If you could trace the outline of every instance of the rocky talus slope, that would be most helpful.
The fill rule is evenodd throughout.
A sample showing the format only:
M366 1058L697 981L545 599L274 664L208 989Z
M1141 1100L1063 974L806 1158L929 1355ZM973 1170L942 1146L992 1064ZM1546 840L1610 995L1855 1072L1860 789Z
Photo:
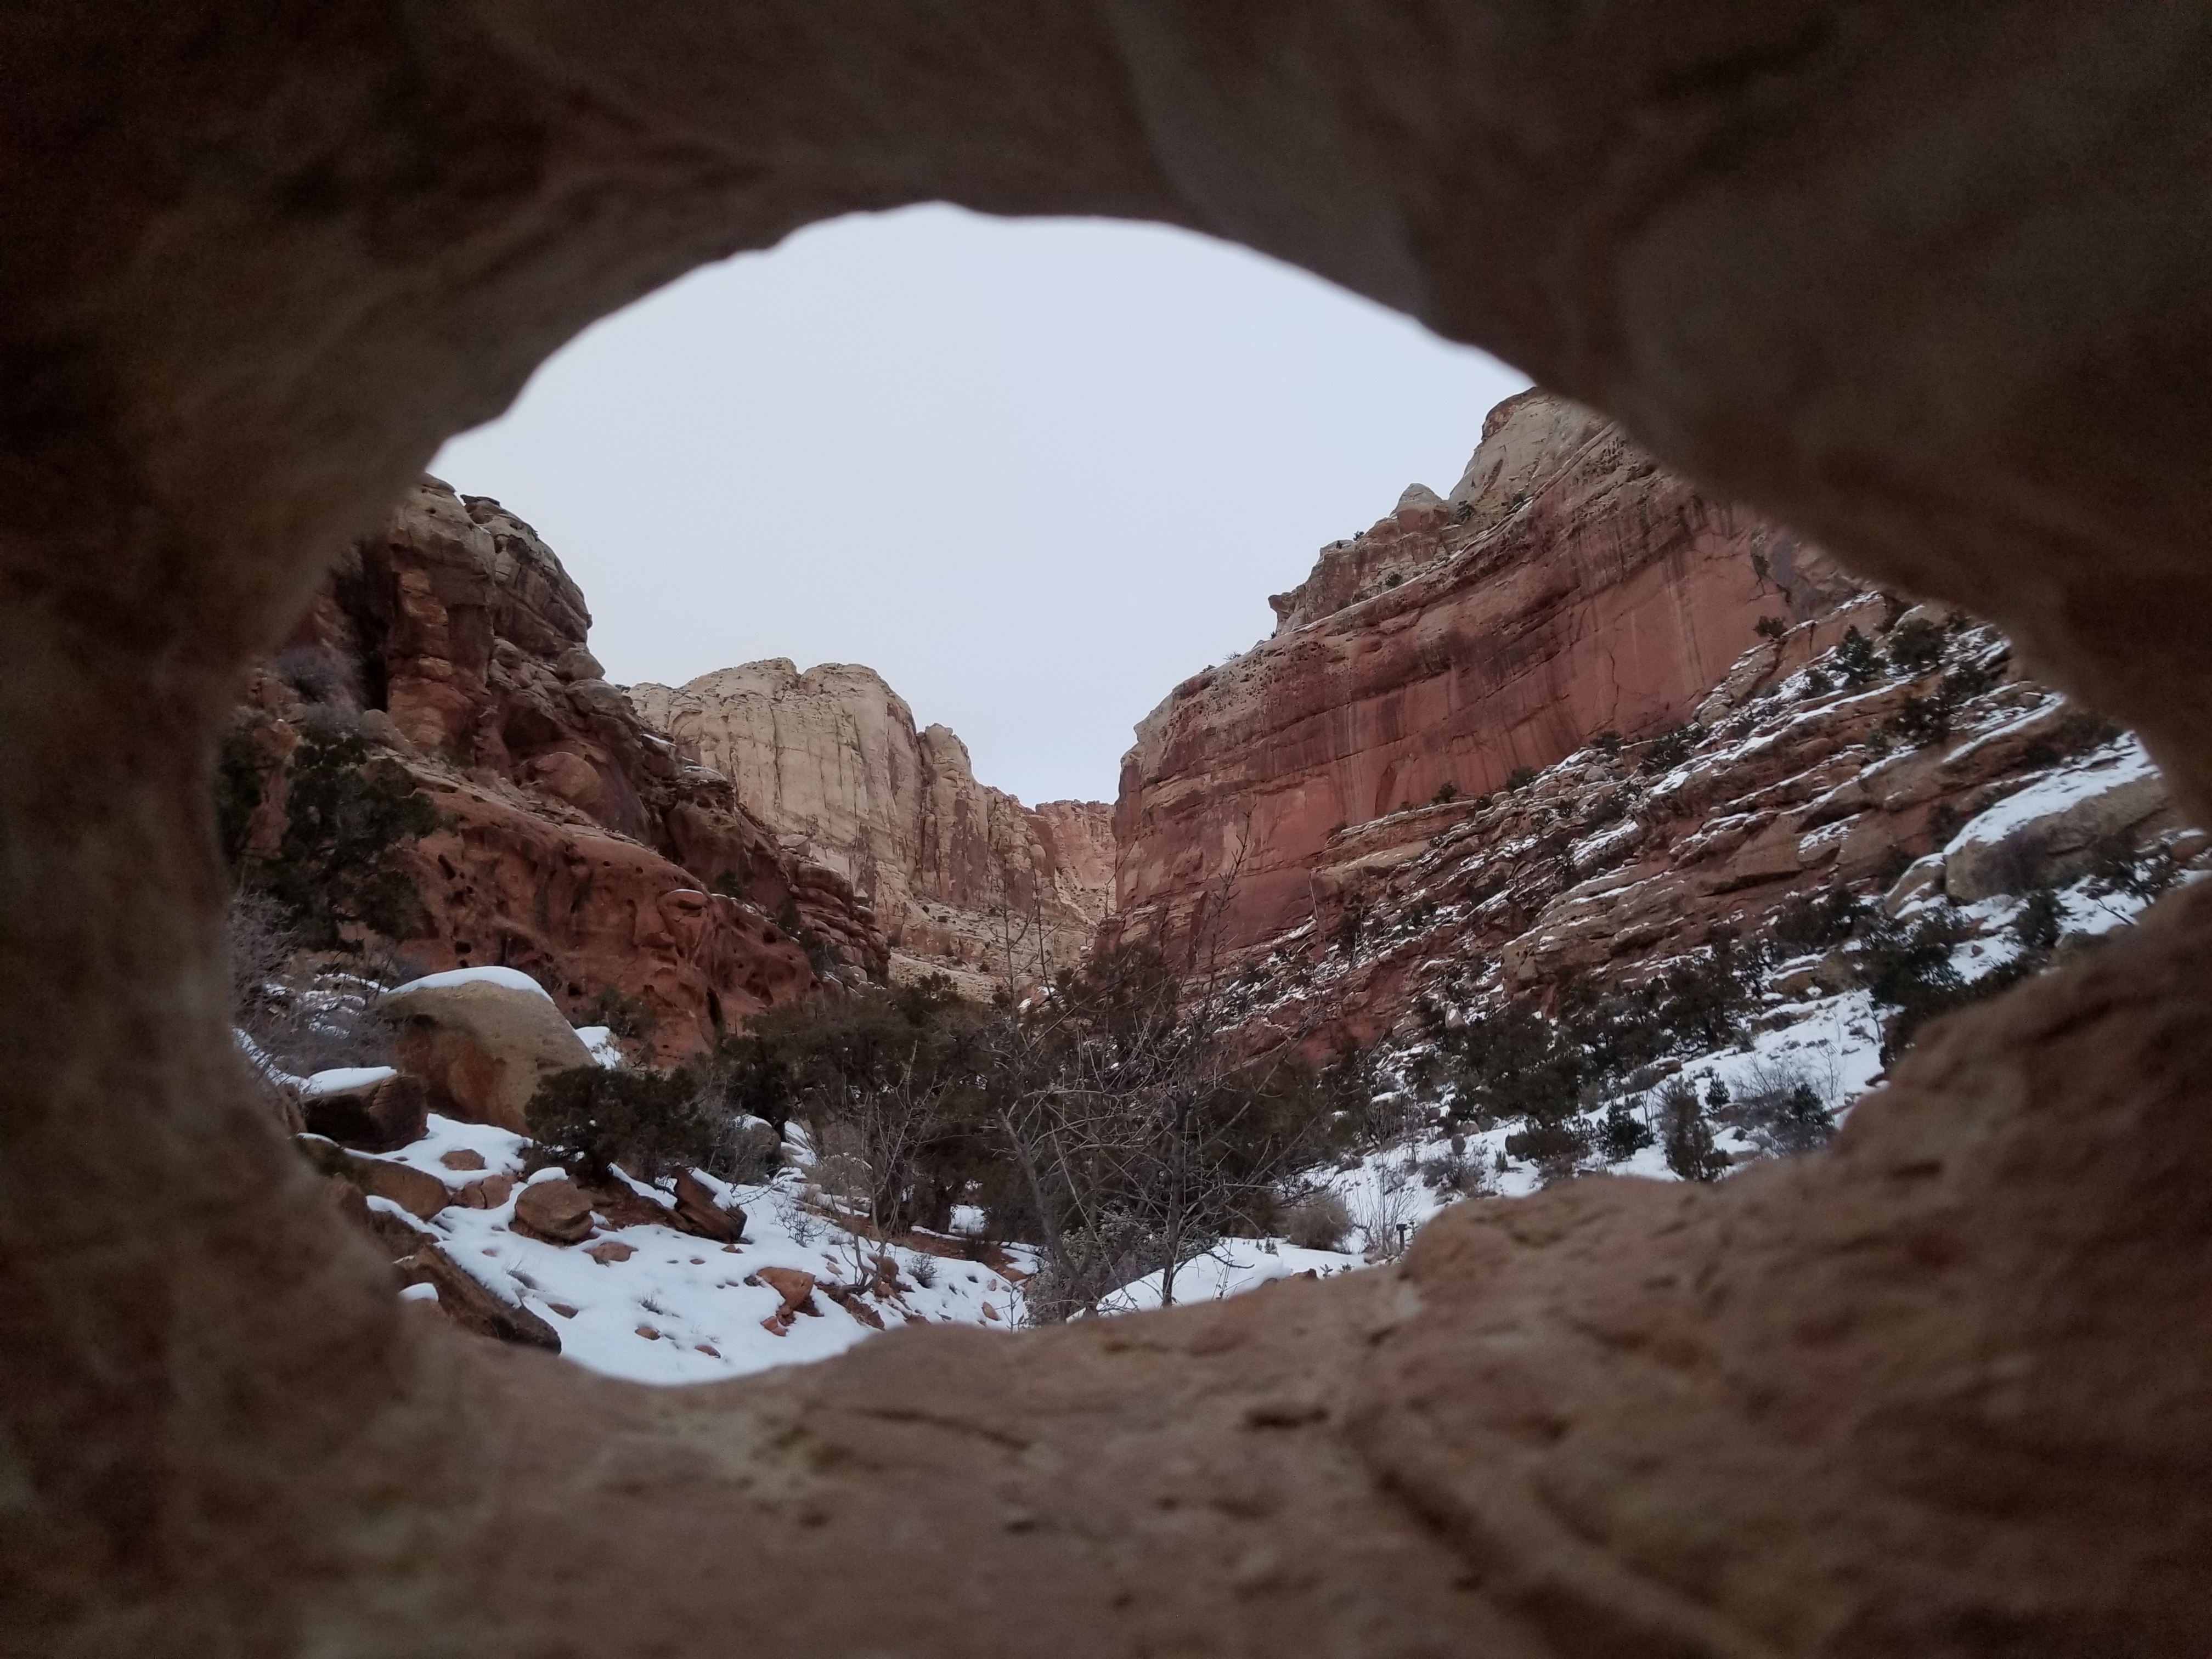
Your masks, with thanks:
M1552 765L1601 729L1645 737L1685 720L1771 617L1795 623L1827 612L1852 589L1813 548L1745 510L1703 497L1641 453L1611 424L1559 398L1533 391L1493 410L1463 477L1445 498L1417 485L1373 528L1324 550L1305 583L1272 601L1280 620L1273 638L1182 683L1141 725L1123 766L1115 820L1120 850L1116 907L1129 937L1183 934L1206 896L1230 888L1221 941L1234 950L1276 937L1311 916L1310 873L1334 834L1453 791L1489 794L1520 769Z
M1097 802L1056 801L1032 808L976 781L964 744L941 724L918 728L909 708L872 668L826 663L801 673L789 659L771 659L714 672L678 688L645 683L629 689L630 702L647 723L673 736L680 756L730 778L744 809L773 828L787 854L836 870L871 907L891 945L896 974L949 971L970 991L985 992L1000 978L1043 978L1081 957L1109 909L1115 868L1109 808Z
M1493 793L1414 806L1333 836L1312 869L1310 917L1245 959L1237 992L1250 1042L1293 1036L1317 1054L1340 1043L1375 1044L1401 1060L1451 1047L1451 1029L1519 1003L1565 1018L1596 1006L1660 1029L1614 1092L1632 1096L1686 1068L1718 1076L1756 1058L1799 1067L1832 1111L1862 1093L1923 1012L1956 1005L2130 923L2152 896L2204 866L2208 836L2185 823L2162 777L2134 738L2017 672L2003 637L1966 617L1868 596L1748 650L1685 725L1637 743L1602 732L1571 755Z
M720 775L680 759L668 738L647 727L589 653L585 599L548 547L500 504L424 480L383 530L350 549L283 651L254 675L224 752L222 805L233 856L247 878L293 905L312 944L393 950L419 970L500 964L527 972L577 1018L607 1018L665 1056L680 1056L749 1012L833 980L882 972L886 948L868 910L840 873L787 851Z
M390 1066L356 1066L284 1079L305 1127L297 1143L324 1179L324 1194L380 1249L405 1300L477 1334L558 1352L604 1375L660 1382L713 1380L831 1355L893 1325L957 1323L1005 1331L1019 1320L1028 1255L969 1239L917 1234L891 1243L831 1225L808 1178L814 1151L798 1127L786 1142L767 1123L748 1120L720 1175L696 1167L562 1167L531 1139L517 1108L542 1079L568 1068L620 1064L604 1030L570 1030L538 984L509 969L459 969L392 988L377 1004L404 1031Z

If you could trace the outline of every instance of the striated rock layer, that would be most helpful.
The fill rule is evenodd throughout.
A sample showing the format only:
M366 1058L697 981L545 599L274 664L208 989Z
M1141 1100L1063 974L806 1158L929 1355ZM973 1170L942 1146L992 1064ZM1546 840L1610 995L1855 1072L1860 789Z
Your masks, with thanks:
M283 846L299 732L343 728L367 738L384 775L428 801L434 827L393 847L405 897L384 939L425 969L503 964L532 974L577 1018L606 1011L664 1054L686 1053L746 1013L812 989L823 976L882 971L885 951L866 907L839 873L785 851L720 775L685 763L604 678L586 642L590 620L582 593L530 527L499 505L428 479L411 491L381 532L357 542L341 560L284 650L253 679L242 728L265 759L249 854L267 860ZM356 942L374 942L379 928L354 919L342 930Z
M324 6L263 16L126 1L5 14L11 102L0 279L0 997L10 1055L0 1144L0 1327L7 1356L0 1628L32 1655L606 1653L763 1651L1091 1654L2196 1656L2212 1644L2212 1395L2208 1395L2212 893L2184 891L2130 939L1935 1031L1824 1158L1764 1167L1709 1193L1596 1180L1460 1214L1395 1278L1291 1286L1283 1297L1014 1339L909 1328L839 1364L686 1395L624 1388L412 1320L244 1086L223 1006L208 773L241 672L445 436L489 418L578 329L685 270L853 210L945 199L987 211L1149 216L1233 238L1343 283L1625 417L1675 465L1802 526L1871 576L1986 616L2095 706L2142 729L2187 801L2212 799L2212 305L2203 159L2212 153L2212 18L2203 7L1781 3L1194 6L878 8L861 29L821 6Z
M1643 454L1612 424L1559 398L1531 391L1493 410L1466 474L1444 499L1417 485L1371 530L1324 550L1305 584L1275 599L1277 633L1241 656L1183 682L1141 725L1124 763L1115 818L1120 935L1172 939L1189 933L1200 910L1232 951L1276 936L1311 916L1310 868L1334 834L1445 793L1481 795L1565 757L1598 730L1647 737L1686 720L1771 617L1793 623L1831 609L1851 587L1814 548L1747 510L1707 499Z
M964 744L941 724L918 729L909 708L872 668L826 663L801 674L789 659L777 659L716 671L677 689L649 683L629 688L630 701L645 721L673 735L680 754L731 779L743 808L775 829L786 852L836 871L873 909L904 972L980 970L981 975L1043 978L1079 959L1109 908L1114 860L1109 809L1101 803L1060 801L1033 808L976 781Z

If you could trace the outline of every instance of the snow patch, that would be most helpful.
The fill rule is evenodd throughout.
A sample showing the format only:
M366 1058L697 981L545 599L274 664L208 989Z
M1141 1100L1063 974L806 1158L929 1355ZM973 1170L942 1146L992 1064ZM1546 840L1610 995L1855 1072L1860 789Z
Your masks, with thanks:
M442 988L471 983L488 983L532 993L552 1001L550 995L538 981L518 970L496 965L453 969L431 975L406 982L387 994L392 995L427 988Z

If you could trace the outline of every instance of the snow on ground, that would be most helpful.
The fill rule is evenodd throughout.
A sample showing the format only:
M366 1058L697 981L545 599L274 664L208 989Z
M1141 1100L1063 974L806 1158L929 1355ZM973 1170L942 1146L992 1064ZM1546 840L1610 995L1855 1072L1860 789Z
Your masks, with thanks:
M564 1357L606 1376L659 1384L721 1380L779 1365L827 1358L876 1333L824 1292L780 1336L763 1325L781 1305L777 1290L744 1281L764 1266L799 1269L825 1282L863 1279L884 1249L899 1263L900 1292L889 1301L869 1301L888 1328L903 1322L961 1323L1004 1330L1020 1322L1023 1304L1016 1280L981 1262L960 1258L956 1241L943 1241L947 1258L906 1245L882 1246L828 1224L802 1201L803 1174L792 1170L764 1187L734 1188L704 1177L718 1200L743 1206L748 1218L742 1243L725 1248L658 1224L599 1229L586 1244L554 1246L514 1231L514 1196L493 1210L448 1206L427 1224L453 1261L496 1294L529 1308L559 1334ZM386 1157L459 1186L493 1175L521 1176L529 1144L523 1137L495 1127L432 1115L426 1137ZM475 1153L484 1168L453 1170L442 1160L450 1152Z
M1177 1305L1219 1299L1259 1288L1263 1285L1303 1274L1323 1279L1366 1265L1359 1256L1334 1251L1303 1249L1276 1239L1231 1238L1179 1269L1173 1291ZM1156 1273L1122 1287L1101 1301L1099 1313L1119 1314L1156 1309L1161 1305L1161 1274Z

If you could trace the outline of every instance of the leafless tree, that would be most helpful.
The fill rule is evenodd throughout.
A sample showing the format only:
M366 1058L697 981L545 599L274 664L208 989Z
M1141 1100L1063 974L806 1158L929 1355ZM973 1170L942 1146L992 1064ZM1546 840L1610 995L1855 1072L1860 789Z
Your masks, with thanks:
M1311 1114L1284 1097L1301 1081L1290 1067L1295 1039L1258 1058L1237 1053L1222 1039L1232 1013L1222 943L1223 920L1245 858L1243 842L1227 872L1202 895L1175 961L1142 947L1096 959L1084 975L1064 975L1041 1005L1008 1011L993 1029L992 1107L995 1121L1022 1175L1036 1212L1044 1267L1029 1295L1033 1316L1049 1320L1095 1306L1104 1293L1149 1271L1160 1273L1162 1305L1172 1304L1179 1270L1215 1244L1310 1148Z

